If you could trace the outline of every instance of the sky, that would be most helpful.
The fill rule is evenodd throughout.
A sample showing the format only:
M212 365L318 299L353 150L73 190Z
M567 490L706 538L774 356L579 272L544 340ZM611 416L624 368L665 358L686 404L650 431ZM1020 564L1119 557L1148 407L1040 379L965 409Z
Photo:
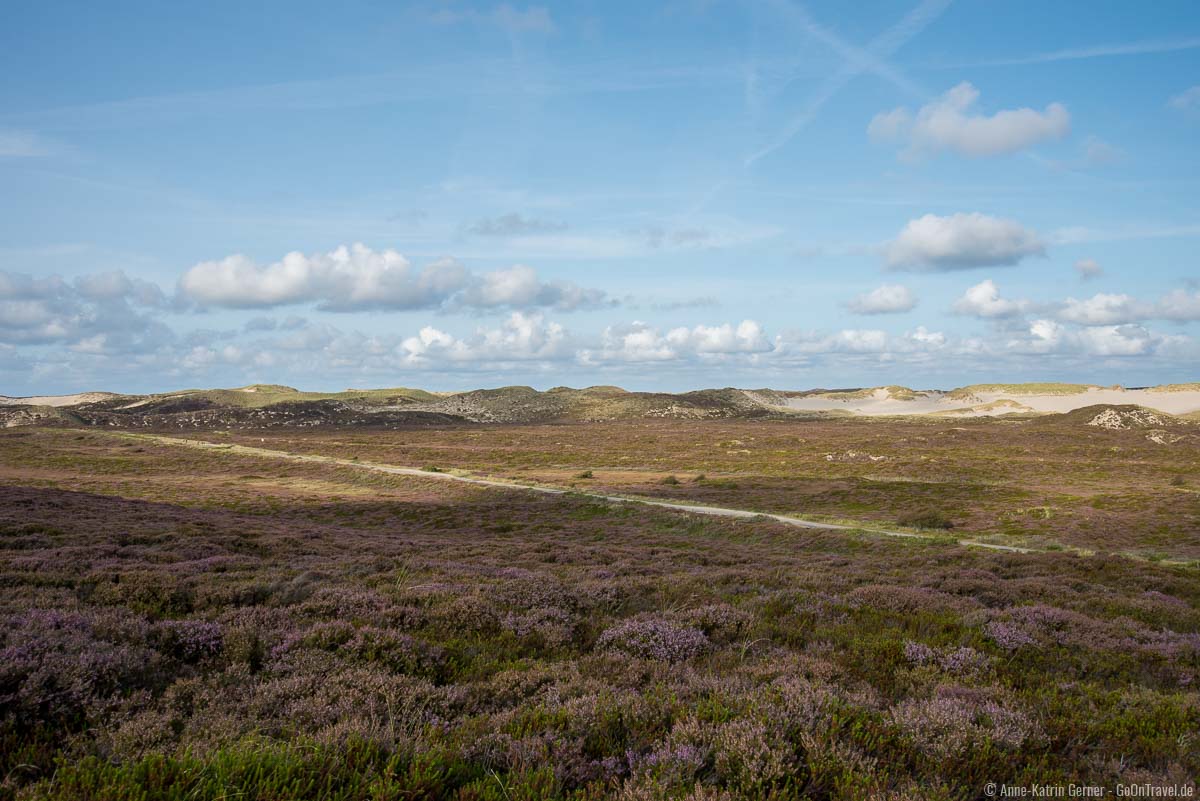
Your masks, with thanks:
M12 2L0 4L0 394L19 395L280 383L315 390L393 386L449 390L524 384L541 388L603 384L666 391L725 386L794 388L894 385L944 389L976 382L1065 381L1136 386L1200 380L1200 13L1196 2L965 0L710 0L523 2Z

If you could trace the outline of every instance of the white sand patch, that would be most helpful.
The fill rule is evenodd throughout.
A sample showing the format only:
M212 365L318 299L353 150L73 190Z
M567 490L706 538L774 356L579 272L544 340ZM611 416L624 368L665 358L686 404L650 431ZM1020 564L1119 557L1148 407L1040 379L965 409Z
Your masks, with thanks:
M0 396L0 405L10 406L15 405L31 405L57 407L62 407L94 402L120 397L117 393L101 392L88 392L69 395L45 396L14 397Z
M864 416L951 414L958 416L995 416L1020 412L1063 413L1094 405L1138 405L1174 415L1200 411L1200 390L1160 391L1153 389L1119 389L1091 387L1082 392L1071 394L1026 394L1022 392L988 391L976 393L969 397L951 397L949 393L935 390L913 392L911 396L896 397L883 387L857 397L839 397L835 394L820 394L788 398L783 407L799 411L841 411Z

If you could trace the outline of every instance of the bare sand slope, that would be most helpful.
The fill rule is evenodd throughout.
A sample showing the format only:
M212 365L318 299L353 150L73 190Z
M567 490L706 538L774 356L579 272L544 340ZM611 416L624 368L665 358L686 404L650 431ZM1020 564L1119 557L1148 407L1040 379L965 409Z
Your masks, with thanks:
M1176 415L1200 411L1200 389L1178 389L1162 388L1134 389L1082 387L1076 392L1051 392L1043 393L987 389L965 393L961 390L952 392L930 391L896 392L886 387L858 393L825 393L788 398L786 408L801 411L842 411L866 416L905 415L930 415L993 416L1016 413L1063 413L1098 404L1122 405L1133 404Z
M65 407L105 400L120 396L116 393L102 392L87 392L78 394L64 395L17 397L0 396L0 406L25 405L38 406Z

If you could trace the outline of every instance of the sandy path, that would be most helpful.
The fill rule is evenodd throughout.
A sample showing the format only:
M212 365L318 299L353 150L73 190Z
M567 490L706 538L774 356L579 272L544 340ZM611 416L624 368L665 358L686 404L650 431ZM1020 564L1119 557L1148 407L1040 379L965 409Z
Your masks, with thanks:
M536 492L551 495L572 495L601 501L647 505L685 513L740 519L767 518L786 525L802 528L844 530L894 537L923 540L930 538L919 534L873 528L870 524L850 525L817 522L789 516L729 508L679 503L640 497L629 497L565 489L443 472L432 472L421 469L358 461L327 456L303 454L232 444L219 444L206 441L147 434L113 432L116 436L151 441L162 444L302 462L330 464L390 474L459 482L488 487ZM1035 549L963 539L952 540L959 545L1011 552L1030 553Z

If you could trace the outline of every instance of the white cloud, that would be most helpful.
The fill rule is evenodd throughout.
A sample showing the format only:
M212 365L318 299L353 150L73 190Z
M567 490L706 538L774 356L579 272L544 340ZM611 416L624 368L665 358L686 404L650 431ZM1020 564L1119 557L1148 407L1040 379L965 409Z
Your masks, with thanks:
M1146 354L1155 348L1162 340L1140 325L1115 325L1111 326L1092 326L1079 329L1074 336L1081 350L1087 354L1099 356L1134 356Z
M1074 267L1081 280L1090 280L1102 276L1104 272L1100 264L1093 259L1081 259L1075 262Z
M902 137L908 130L912 123L913 119L911 112L902 106L887 112L881 112L874 116L868 126L868 134L872 141L881 142L893 141Z
M329 252L307 255L293 251L279 261L263 266L240 254L195 265L180 279L180 293L199 304L235 308L257 308L312 303L322 310L335 311L441 309L470 307L478 309L552 307L563 311L605 303L605 293L566 282L541 282L533 269L522 265L476 276L454 259L443 259L418 269L395 250L376 251L360 243L349 247L343 246Z
M70 283L58 276L40 278L25 274L0 271L0 342L16 344L54 344L73 348L80 352L91 352L102 347L107 351L145 349L171 336L167 328L147 314L146 310L161 309L165 304L165 297L157 286L145 281L130 278L121 272L85 275Z
M1071 116L1063 105L1053 102L1042 111L1026 108L1000 111L990 116L972 112L980 93L969 82L962 82L932 102L920 108L915 115L902 108L876 115L868 126L868 134L876 141L900 141L906 143L905 156L910 158L942 151L952 151L970 157L978 157L1011 154L1044 140L1062 138L1069 132Z
M1200 109L1200 85L1196 85L1191 87L1176 95L1170 98L1169 105L1173 108L1183 111L1189 111Z
M1013 266L1026 257L1045 254L1045 247L1037 233L1014 221L975 213L958 213L950 216L925 215L909 222L895 239L886 246L886 261L891 268L927 271L945 271L990 266Z
M500 307L523 308L544 307L567 311L613 304L602 290L583 288L569 282L541 282L532 267L516 265L506 270L497 270L478 277L461 295L457 302L465 306L480 309L488 309Z
M1031 322L1026 336L1013 339L1006 343L1006 350L1015 353L1027 353L1104 357L1128 357L1149 355L1162 347L1177 344L1182 338L1157 335L1140 325L1103 325L1069 328L1053 320L1039 319Z
M922 326L902 335L893 335L878 329L845 329L831 333L819 332L786 332L777 338L777 346L772 358L781 363L805 362L815 358L838 358L887 362L902 360L918 363L927 362L935 354L954 349L942 332L932 332Z
M472 337L459 338L431 326L424 326L416 336L406 338L394 349L402 364L410 366L428 366L440 362L481 365L518 361L543 360L562 360L570 357L572 353L567 332L560 324L545 321L542 315L515 312L498 328L479 328Z
M599 348L580 351L579 360L585 364L609 362L652 362L681 360L690 358L717 359L738 355L749 356L770 352L774 346L765 336L759 323L752 320L745 320L735 326L728 323L716 326L677 327L666 332L638 320L628 325L609 326L603 332Z
M858 295L846 305L853 313L868 315L910 312L917 304L917 300L913 292L907 287L903 285L888 285L884 284L869 292Z
M981 282L967 289L955 303L953 309L956 313L988 319L1003 318L1019 315L1028 309L1030 304L1023 300L1012 300L1001 298L996 284L990 279Z
M1178 321L1200 321L1200 291L1190 293L1184 290L1174 290L1162 298L1157 305L1156 316L1162 319Z
M752 320L744 320L735 327L728 323L717 326L698 325L690 329L685 327L677 327L668 332L666 339L680 352L690 352L702 355L709 354L755 353L770 350L771 346L764 336L760 324Z
M1113 294L1099 293L1088 299L1082 300L1068 298L1058 316L1063 320L1089 326L1110 325L1133 322L1153 315L1153 309L1126 294Z
M1069 298L1063 303L1057 314L1058 319L1088 326L1117 325L1156 319L1180 322L1200 321L1200 293L1177 289L1165 295L1155 302L1143 301L1126 294L1099 293L1084 300Z
M280 261L262 267L239 253L218 261L203 262L191 267L179 282L182 293L201 304L241 308L251 308L312 302L319 302L322 309L342 311L376 308L419 308L439 305L468 283L468 271L452 259L436 262L421 270L413 269L407 259L394 250L374 251L360 243L349 248L342 246L328 253L308 256L298 252L290 252Z

